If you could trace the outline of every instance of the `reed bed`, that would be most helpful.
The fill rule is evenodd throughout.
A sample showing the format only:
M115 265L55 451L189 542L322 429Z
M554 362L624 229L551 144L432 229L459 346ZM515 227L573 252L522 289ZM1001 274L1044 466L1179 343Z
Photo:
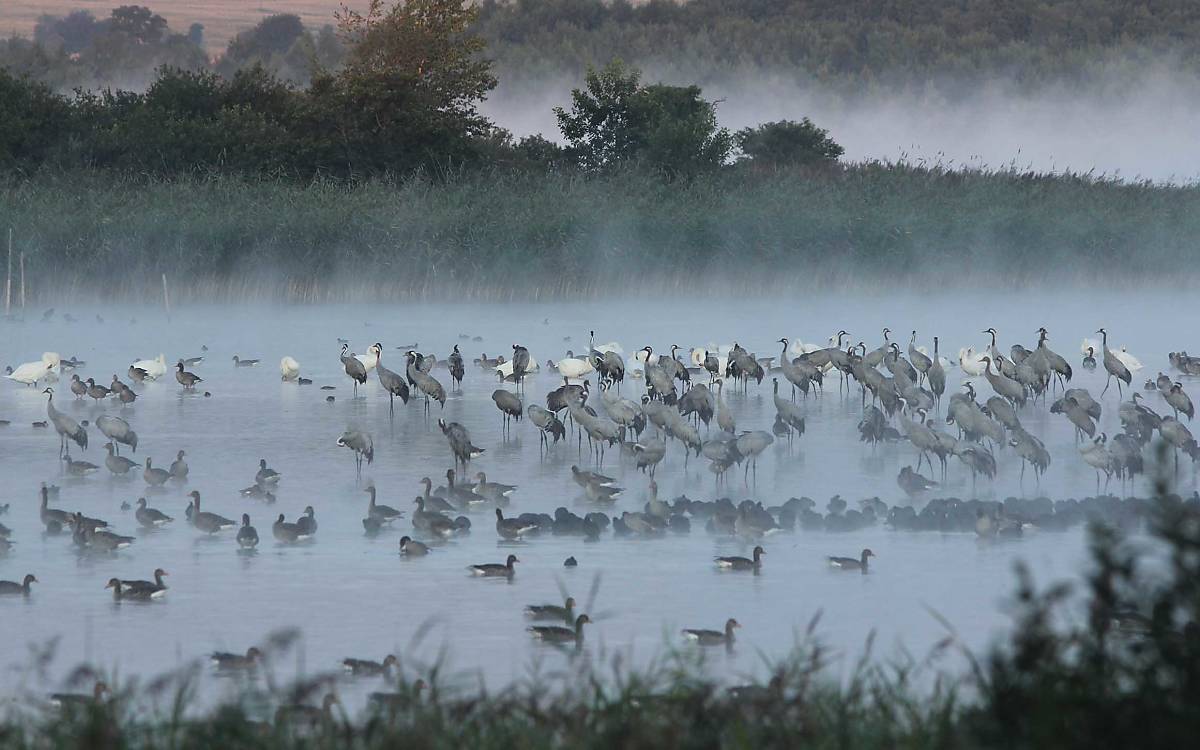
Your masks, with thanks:
M59 298L144 299L161 288L161 274L168 274L176 300L253 298L312 303L343 300L349 293L380 299L434 299L448 296L483 301L594 297L652 289L669 293L790 291L881 283L1023 285L1066 280L1116 286L1150 280L1182 286L1195 277L1195 238L1200 235L1200 187L1125 182L1088 175L1040 175L1012 169L984 171L902 163L867 163L829 169L762 171L734 166L719 174L674 183L634 171L601 177L555 172L492 171L354 182L267 180L205 175L170 178L120 176L109 172L51 172L0 180L0 227L13 227L17 251L26 253L31 298L37 302Z

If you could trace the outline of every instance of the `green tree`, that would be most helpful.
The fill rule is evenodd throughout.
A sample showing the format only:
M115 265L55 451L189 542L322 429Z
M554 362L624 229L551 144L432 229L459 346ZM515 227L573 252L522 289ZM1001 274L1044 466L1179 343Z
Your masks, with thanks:
M635 163L671 175L696 173L717 168L724 164L732 149L732 139L728 131L718 126L714 104L702 98L700 88L696 86L641 85L641 72L616 60L600 70L588 70L585 89L573 89L571 111L554 108L560 129L569 144L568 155L583 169L593 171Z
M108 26L109 31L122 33L143 44L152 44L160 42L166 33L167 29L167 21L161 16L154 13L147 7L131 5L121 6L112 10Z
M834 161L844 153L844 149L829 137L827 130L818 127L806 117L800 122L786 120L766 123L753 128L745 128L737 132L735 138L738 148L744 157L754 163L774 166L795 165L808 165Z

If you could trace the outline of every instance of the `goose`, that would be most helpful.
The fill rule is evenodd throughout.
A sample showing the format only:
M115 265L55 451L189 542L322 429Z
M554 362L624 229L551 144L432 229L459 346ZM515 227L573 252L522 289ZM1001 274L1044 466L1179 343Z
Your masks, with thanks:
M144 359L135 361L131 366L132 370L140 370L143 374L143 379L156 380L162 377L167 371L165 356L161 352L156 359ZM131 377L137 378L131 371Z
M155 487L164 485L170 478L170 473L166 470L152 466L152 459L148 456L145 461L145 468L143 472L144 481L149 485Z
M574 642L581 645L583 638L583 626L591 621L587 614L580 614L575 620L573 629L555 625L529 626L527 630L533 638L546 642L557 643L563 643Z
M401 398L403 404L407 404L410 396L409 387L404 378L397 373L383 366L381 356L383 348L379 342L372 346L377 356L376 365L377 378L381 386L389 395L389 407L394 411L394 400L397 396Z
M185 363L181 360L177 362L175 376L178 383L188 390L193 389L198 382L203 382L203 379L191 372L185 371Z
M81 380L79 375L77 373L73 373L71 377L70 386L69 386L72 393L76 396L76 400L81 400L83 396L87 394L87 387L85 382Z
M113 475L126 475L133 468L138 467L137 463L123 456L116 455L114 451L114 445L111 441L104 444L108 454L105 459L105 465Z
M527 523L517 518L504 518L502 509L496 507L496 530L500 537L509 540L515 540L521 538L524 534L537 530L538 525Z
M92 693L54 693L49 696L49 701L52 706L61 710L87 709L102 704L104 696L111 693L108 687L103 681L96 681Z
M269 504L275 502L277 498L268 488L262 485L256 483L239 490L239 494L244 497L260 498L264 500Z
M170 477L177 480L184 480L187 478L190 468L184 459L185 455L185 450L178 450L176 459L172 463L169 470Z
M294 543L308 539L308 535L303 534L298 524L286 522L284 513L280 513L277 518L272 527L274 537L279 541L286 544Z
M487 498L461 486L456 484L457 472L452 468L446 471L447 485L443 488L438 488L444 499L454 504L457 509L468 509L488 502Z
M193 490L188 495L193 501L188 507L187 515L190 523L199 530L209 534L214 534L220 531L234 528L237 524L232 520L210 512L204 512L200 510L201 505L200 492Z
M111 393L119 397L123 392L130 390L128 385L119 380L118 376L114 372L109 388Z
M21 583L5 580L0 580L0 595L16 595L29 596L31 592L31 584L40 581L32 574L26 574Z
M357 389L358 385L366 383L367 370L363 361L352 353L347 353L349 349L349 345L344 343L341 350L340 359L344 368L345 374L352 379L354 391L354 396L357 397ZM377 356L375 360L377 364Z
M493 502L500 504L508 502L510 496L514 493L517 488L516 486L493 482L488 482L485 473L481 471L476 474L476 483L471 486L471 491Z
M153 598L151 592L144 590L125 590L120 580L116 578L110 578L105 588L113 590L113 598L116 603L125 600L149 601ZM165 588L162 593L165 594Z
M237 533L236 540L239 546L243 549L251 549L257 546L259 542L259 538L257 530L251 524L249 515L244 513L242 516L242 524Z
M86 450L88 445L88 434L82 426L69 416L58 411L53 404L53 389L48 387L42 392L48 396L47 405L47 413L49 421L53 423L60 438L60 454L66 455L67 447L67 439L75 442L81 449Z
M40 360L21 364L5 376L7 379L27 385L37 386L39 381L48 379L53 373L57 356L47 352L43 354Z
M1130 385L1132 381L1132 375L1130 369L1107 345L1107 331L1102 328L1096 331L1102 335L1103 365L1108 375L1105 388L1102 394L1106 392L1113 378L1117 378L1119 395L1121 393L1120 381L1124 381L1126 385Z
M133 537L120 535L85 524L81 513L77 513L75 526L77 530L81 529L87 546L97 550L111 552L129 547L135 541Z
M534 620L559 620L570 622L574 620L574 609L577 603L573 597L568 596L563 605L546 604L542 605L529 605L524 608L524 614Z
M732 645L735 639L734 630L742 626L735 619L729 618L726 623L723 631L718 630L686 628L681 631L685 639L703 645Z
M81 477L89 475L99 469L99 467L87 461L81 460L77 461L72 459L69 453L63 456L63 460L66 465L66 469L67 473L73 476Z
M303 537L307 538L315 535L318 527L313 506L307 505L303 514L297 520L296 525Z
M260 365L260 359L241 359L238 355L234 354L232 360L234 363L235 367L252 367Z
M868 559L876 555L869 549L863 549L860 558L840 557L831 556L827 558L830 567L843 570L859 570L865 573L868 571Z
M316 732L320 727L329 725L334 721L333 706L341 703L336 695L329 693L324 696L320 707L297 703L279 706L275 712L274 721L277 727L292 727L294 731L302 730L306 733Z
M104 414L96 418L95 425L102 434L114 443L114 448L119 452L119 445L128 445L135 454L138 443L138 437L127 421L119 417Z
M352 658L346 658L342 660L342 666L347 673L357 677L370 677L388 674L393 669L400 669L399 659L394 655L388 654L381 662Z
M410 557L424 556L428 554L429 550L428 546L421 542L414 540L406 535L401 537L399 544L400 554Z
M135 514L136 519L144 528L154 528L161 527L173 521L173 518L156 509L147 506L147 499L143 497L138 499Z
M105 386L96 384L94 378L89 378L85 381L87 385L87 395L97 401L107 398L112 392Z
M897 480L898 485L909 497L913 497L933 487L939 486L937 482L927 479L918 473L910 466L904 466L900 470Z
M475 564L471 565L467 568L473 575L483 577L513 577L515 573L515 563L520 562L516 555L509 554L504 564L495 563Z
M1085 370L1093 371L1097 368L1097 363L1094 354L1095 348L1089 345L1084 352L1084 356L1082 361L1082 365Z
M257 647L250 647L244 655L225 652L213 652L210 656L210 663L217 669L221 671L242 671L256 668L263 659L263 654Z
M376 499L376 487L372 483L364 491L370 496L367 514L368 518L375 519L384 523L389 523L403 517L403 512L387 505L377 504Z
M756 546L753 550L752 559L738 556L726 556L713 558L719 568L734 570L751 570L756 571L760 570L762 565L761 558L765 553L764 549L760 546Z
M72 524L72 516L69 512L48 507L49 497L48 489L44 484L41 489L40 519L48 528L52 525L56 525L60 528Z
M421 481L424 487L424 495L421 499L423 503L422 509L437 512L450 512L458 509L444 498L448 487L440 487L435 491L431 491L432 485L432 480L428 477L424 477ZM447 472L447 477L452 475L451 470Z
M160 598L166 594L168 587L162 579L169 574L161 568L157 568L154 572L154 580L118 580L123 590L121 594L130 593L137 595L144 593L147 598Z
M290 356L285 356L281 358L279 367L282 381L288 382L298 380L300 373L300 364L297 360Z

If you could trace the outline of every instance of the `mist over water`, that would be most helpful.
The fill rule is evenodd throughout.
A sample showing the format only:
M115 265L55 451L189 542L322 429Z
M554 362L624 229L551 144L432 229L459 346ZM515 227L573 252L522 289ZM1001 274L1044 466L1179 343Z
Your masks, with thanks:
M410 512L423 475L439 484L452 458L435 421L439 416L465 424L485 452L469 468L519 488L507 513L593 510L570 477L571 463L609 473L628 491L606 514L642 509L649 480L613 447L599 467L572 434L542 458L535 429L523 419L506 439L490 395L499 381L468 362L481 354L509 354L513 342L525 344L540 363L586 349L589 330L631 352L639 348L739 343L761 356L777 356L781 335L819 343L842 327L873 349L887 324L903 345L913 328L927 346L937 334L952 359L959 346L985 346L987 326L1000 330L1000 346L1035 344L1038 325L1051 329L1051 345L1077 368L1072 385L1099 395L1105 379L1078 369L1080 339L1107 324L1113 345L1126 344L1146 365L1133 384L1167 367L1166 352L1187 347L1186 332L1160 325L1177 303L1150 290L1128 292L1119 312L1101 312L1091 291L1080 289L986 295L952 290L933 299L905 291L880 295L875 305L847 305L832 294L714 306L706 299L563 303L264 306L186 305L168 322L154 306L71 308L78 321L4 325L4 364L36 359L45 349L88 361L81 374L106 383L136 358L207 356L194 370L205 379L195 394L184 394L171 376L143 387L131 409L73 401L64 378L54 402L79 421L107 412L126 417L142 437L135 459L165 465L184 448L192 471L187 482L150 492L139 475L112 479L103 467L102 438L94 428L86 458L102 468L81 481L63 476L54 431L29 427L47 413L41 390L0 381L0 464L12 509L3 519L17 544L0 562L0 578L14 580L31 571L42 581L31 598L0 601L0 641L12 644L0 668L26 666L25 645L61 638L49 680L55 685L81 660L142 677L189 663L213 650L243 651L275 628L301 627L299 648L271 666L281 678L335 670L343 657L380 659L390 651L430 663L445 646L452 668L500 685L527 676L531 663L553 670L579 664L527 638L521 608L573 594L598 622L588 629L584 658L601 663L615 655L641 665L680 644L679 627L716 627L735 616L744 626L737 649L710 653L713 676L731 681L763 670L762 656L783 657L816 614L823 616L816 631L849 669L874 631L877 657L891 657L902 647L919 658L947 633L929 610L946 618L966 646L979 651L1009 627L1003 606L1016 559L1032 563L1040 581L1072 579L1081 574L1087 553L1082 527L1064 533L1032 532L1014 543L982 543L972 534L894 532L882 525L847 533L789 532L768 537L764 571L759 576L717 573L712 556L749 553L754 544L708 535L698 520L688 535L651 540L544 536L516 546L498 543L490 510L472 514L473 532L413 561L398 556L398 538L412 530L407 518L374 540L363 537L366 482L377 484L379 501ZM853 508L867 496L907 505L894 477L917 456L906 442L869 449L854 430L862 411L856 384L842 397L834 373L820 396L804 400L807 434L771 445L748 480L736 466L720 488L704 462L672 441L657 474L661 497L756 499L769 506L807 495L821 512L835 493ZM1044 494L1054 499L1095 494L1096 475L1078 455L1069 422L1038 404L1021 412L1028 430L1046 442L1053 462L1038 486L1009 449L997 451L998 479L973 487L966 467L952 458L942 496L993 498ZM426 419L419 398L391 414L373 372L355 401L337 356L341 336L359 353L378 340L384 345L384 364L402 370L400 345L414 344L442 359L458 343L468 363L464 389ZM42 480L63 487L53 505L102 518L138 541L114 557L79 557L67 536L42 537L36 490ZM187 491L200 490L205 509L233 518L249 512L263 541L254 555L238 555L231 531L208 540L184 522ZM109 577L146 578L160 565L171 573L165 602L114 604L103 585ZM744 393L724 392L742 430L770 429L774 413L769 378ZM271 519L280 512L292 519L313 504L320 526L314 543L282 547L271 536ZM352 455L334 442L350 426L373 433L377 460L356 480ZM273 506L237 495L252 481L260 457L285 475ZM141 496L177 520L162 532L138 533L132 512L118 507ZM513 582L470 579L465 565L501 561L511 551L522 559ZM856 555L865 546L879 555L868 576L829 571L825 555ZM281 383L276 365L284 354L297 358L311 386ZM524 403L540 403L560 379L544 372L529 380ZM1101 429L1118 432L1116 387L1104 397ZM338 687L352 708L380 683L368 681ZM1178 477L1181 495L1196 487L1190 461ZM232 355L263 358L258 368L233 368ZM627 378L621 394L637 399L644 386ZM946 393L957 391L962 373L951 369ZM1149 495L1149 481L1141 477L1132 491ZM205 695L221 692L223 682L208 681ZM561 567L567 555L579 559L578 569ZM37 685L32 674L9 684ZM980 400L992 394L980 379Z
M652 65L645 68L643 81L703 86L705 99L717 100L720 125L734 130L776 120L810 118L846 149L844 159L852 161L881 160L937 163L957 167L1014 168L1039 172L1091 172L1131 180L1188 183L1200 178L1200 149L1195 148L1194 134L1200 130L1200 80L1163 64L1131 72L1115 73L1088 81L1022 85L1001 76L977 85L951 81L891 88L881 85L860 92L799 79L784 70L774 74L717 72L700 81L673 73L659 74ZM551 108L569 105L571 89L581 86L580 80L566 77L534 82L503 78L482 110L518 136L539 133L555 140L559 131Z

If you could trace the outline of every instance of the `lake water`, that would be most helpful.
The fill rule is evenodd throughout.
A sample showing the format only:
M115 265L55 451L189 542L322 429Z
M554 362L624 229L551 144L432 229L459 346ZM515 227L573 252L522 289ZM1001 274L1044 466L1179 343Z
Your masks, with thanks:
M648 343L658 350L737 341L760 356L777 355L781 335L819 343L842 327L874 349L888 324L903 347L913 327L927 346L936 333L951 358L962 345L985 346L984 327L997 327L1003 352L1016 341L1032 347L1041 324L1051 329L1050 344L1077 368L1073 383L1099 394L1105 379L1080 369L1079 340L1106 324L1112 345L1127 344L1146 366L1133 385L1168 368L1167 351L1189 348L1185 331L1159 323L1175 317L1175 300L1153 292L1128 292L1120 313L1100 312L1089 291L1014 293L983 301L967 293L858 295L861 303L811 296L737 304L705 299L666 303L656 298L570 304L486 305L361 303L318 307L198 305L176 309L170 321L155 307L72 307L75 324L61 319L0 324L0 365L31 361L47 350L88 361L79 373L105 384L139 358L207 356L193 370L205 379L196 393L184 393L171 374L140 387L133 407L73 401L64 377L54 403L79 420L120 412L141 435L135 461L150 456L163 468L184 448L191 470L188 482L149 492L138 471L113 479L103 467L103 438L93 426L89 451L73 453L102 467L84 480L63 476L54 431L29 426L46 415L42 390L0 381L0 473L14 549L0 560L0 578L15 580L32 571L40 579L31 597L0 599L1 690L60 688L69 668L85 661L126 676L160 674L219 650L243 651L277 628L299 627L302 641L271 666L281 678L334 670L344 656L378 659L394 651L410 663L433 661L444 647L453 671L482 676L492 687L526 677L534 663L559 670L568 657L529 638L521 608L574 595L598 621L587 629L586 655L641 664L680 644L680 627L719 628L729 616L743 623L736 649L711 655L710 668L724 680L762 673L763 657L782 657L818 612L817 634L851 666L874 630L877 655L894 656L901 647L919 658L947 633L930 610L951 623L964 645L978 651L1005 632L1014 561L1030 562L1040 582L1076 578L1086 567L1085 533L1031 533L1014 543L982 543L972 534L905 533L877 527L854 533L787 533L769 537L761 576L721 573L712 566L714 554L747 554L753 545L712 537L696 522L690 535L650 540L545 536L514 547L499 543L490 511L473 515L474 533L440 546L425 559L407 560L398 555L398 537L412 531L408 518L374 539L363 536L367 481L377 484L380 502L411 512L423 475L440 484L452 460L436 418L464 423L487 453L470 464L493 480L520 485L509 511L590 510L570 474L571 463L591 466L586 444L580 456L573 438L540 457L537 431L524 419L504 440L500 415L489 397L498 380L468 362L482 353L510 355L513 342L525 344L539 361L585 350L591 328L598 342L619 341L628 355ZM869 450L854 430L861 413L857 386L841 398L835 374L820 397L807 399L807 433L790 445L778 441L758 460L757 480L747 486L736 468L719 492L703 458L687 461L675 442L657 473L661 496L756 498L771 506L804 494L824 504L835 493L854 504L869 496L906 504L894 477L916 454L906 442ZM419 398L390 412L374 373L355 401L338 357L341 336L359 353L380 340L389 367L402 371L402 344L443 357L458 343L468 361L465 386L426 419ZM1044 440L1054 459L1039 489L1053 499L1094 494L1095 473L1080 459L1069 423L1039 403L1021 413L1028 430ZM63 487L53 506L104 518L137 543L110 558L80 557L66 535L43 538L37 488L43 480ZM255 555L239 554L231 531L210 540L185 524L186 493L200 490L205 508L234 519L248 511L263 540ZM161 603L116 605L104 586L109 577L148 578L157 566L169 571L170 592ZM740 429L770 429L774 416L769 379L744 394L725 392ZM979 482L977 496L996 499L1039 491L1010 450L998 453L998 478ZM611 449L602 468L628 490L611 511L642 509L648 479ZM279 546L271 536L271 520L280 511L292 521L311 504L321 526L312 544ZM377 456L359 481L351 454L334 443L348 426L372 432ZM237 494L253 482L260 456L283 475L274 506ZM163 531L146 535L120 503L142 497L177 520ZM514 581L473 579L464 568L470 563L502 561L511 550L522 559ZM868 576L828 570L825 555L856 555L865 546L878 554ZM56 656L45 676L31 674L25 644L40 645L59 638ZM970 473L953 459L943 495L972 496ZM282 355L295 356L312 386L281 383L277 363ZM526 402L539 402L560 381L545 372L528 381ZM1118 433L1116 387L1103 400L1102 430ZM366 681L338 688L351 707L380 682ZM1180 492L1190 493L1196 484L1190 464L1180 475ZM258 368L234 368L233 354L264 360ZM623 395L640 397L642 382L626 380ZM962 378L956 368L948 373L948 394ZM1170 413L1157 394L1148 404ZM981 380L980 401L992 394ZM446 370L434 373L450 389ZM562 567L572 554L580 566Z

